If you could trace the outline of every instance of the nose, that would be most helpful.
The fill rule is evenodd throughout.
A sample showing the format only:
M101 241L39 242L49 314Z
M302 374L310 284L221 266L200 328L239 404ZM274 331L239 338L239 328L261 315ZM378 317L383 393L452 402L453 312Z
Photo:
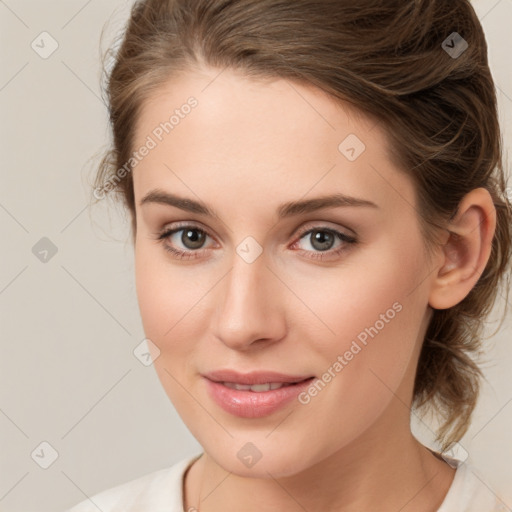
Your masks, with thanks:
M218 307L215 318L214 333L217 338L227 346L235 350L250 350L265 347L276 342L285 336L286 328L285 306L283 294L285 287L268 267L266 260L262 255L254 262L248 263L235 254L232 268L218 288Z

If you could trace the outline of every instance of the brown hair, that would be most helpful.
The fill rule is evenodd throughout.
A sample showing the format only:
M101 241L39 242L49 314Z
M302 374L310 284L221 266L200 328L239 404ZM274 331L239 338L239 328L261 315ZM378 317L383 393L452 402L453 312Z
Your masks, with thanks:
M511 247L511 205L506 192L495 90L487 59L487 45L480 22L468 0L389 0L385 1L311 0L149 0L135 2L118 51L106 54L113 59L113 69L107 73L106 90L114 144L104 156L95 183L95 195L109 183L131 214L133 238L136 227L132 173L125 170L132 154L135 125L144 102L175 73L203 66L237 69L253 79L284 78L316 86L335 98L349 103L375 120L386 130L393 160L414 181L427 249L434 243L434 233L456 213L463 195L480 186L490 191L497 213L497 227L488 264L469 295L453 308L433 312L419 359L414 390L414 406L431 406L441 420L437 435L444 449L464 435L477 400L481 372L474 359L481 351L484 320L494 303L501 283L508 296ZM457 32L469 46L459 55L448 53L455 45L452 32Z

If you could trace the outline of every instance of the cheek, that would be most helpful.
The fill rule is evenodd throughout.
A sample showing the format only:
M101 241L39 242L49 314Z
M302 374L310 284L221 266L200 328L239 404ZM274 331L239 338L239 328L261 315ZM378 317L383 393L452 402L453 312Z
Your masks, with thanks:
M169 261L164 249L147 245L143 242L136 246L135 263L136 287L140 312L145 334L161 351L160 356L155 362L155 366L164 365L168 368L181 373L189 360L190 354L197 349L195 341L200 340L208 330L211 315L208 295L222 275L219 271L209 270L197 271L194 266L179 266Z
M135 263L136 288L140 312L146 336L150 338L161 348L159 341L164 333L171 327L172 316L171 314L175 309L176 293L169 293L171 284L162 266L150 256L150 251L142 247L137 241Z
M425 269L425 263L421 256L421 245L410 242L408 247L411 258L397 258L396 245L392 243L381 246L379 251L369 252L348 267L340 269L338 274L332 272L329 279L322 277L319 273L316 280L311 276L303 277L303 290L308 290L303 298L312 311L318 312L323 323L329 327L324 336L310 336L311 344L310 348L321 363L319 369L322 373L321 381L330 382L326 387L332 388L320 399L333 402L326 408L337 411L336 404L343 403L346 411L351 409L362 421L364 411L371 415L384 405L399 387L414 361L413 357L421 339L422 321L426 313L427 299L422 289L415 287Z
M140 313L145 335L159 348L159 356L153 361L153 366L164 389L171 401L180 411L187 410L190 405L189 397L181 388L186 381L188 366L192 363L194 346L190 341L193 336L191 329L202 328L195 323L190 323L191 318L198 319L194 314L196 308L192 309L200 297L200 292L194 284L190 284L182 272L165 261L165 255L158 254L159 248L145 247L141 244L136 247L135 268L137 294Z
M403 344L404 339L411 344L415 340L414 330L410 329L419 323L426 307L417 293L411 293L422 272L425 272L421 258L398 258L395 244L381 244L379 250L363 251L350 257L338 267L326 268L307 266L283 268L281 274L284 282L289 283L307 309L299 304L301 315L289 311L296 325L299 320L301 329L309 329L311 334L310 338L319 352L332 353L333 349L339 352L349 349L351 341L358 338L362 343L373 334L380 339L388 339L388 343ZM409 247L410 253L415 253L416 247Z
M166 260L165 250L159 246L154 246L143 240L136 242L135 257L135 271L137 296L143 324L147 336L153 335L158 342L171 336L174 326L193 304L193 299L198 295L197 283L192 282L192 273L181 270Z

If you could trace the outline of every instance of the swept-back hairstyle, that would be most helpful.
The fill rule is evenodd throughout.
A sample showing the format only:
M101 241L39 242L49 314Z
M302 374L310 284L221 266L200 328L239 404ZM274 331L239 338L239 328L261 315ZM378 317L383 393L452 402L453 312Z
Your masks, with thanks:
M462 197L474 188L483 187L491 193L497 214L497 227L488 264L469 295L453 308L434 311L423 344L416 375L413 406L430 406L440 420L437 434L443 450L465 434L477 399L481 372L475 358L481 352L484 321L502 287L508 298L511 248L511 204L507 195L495 88L487 61L487 45L481 25L469 0L278 0L143 0L134 2L129 21L119 40L119 50L107 52L105 58L113 60L113 69L106 71L105 90L114 142L102 159L95 183L95 198L102 198L105 190L114 191L131 214L133 240L137 231L132 175L130 166L136 122L145 101L174 75L203 67L236 69L252 79L284 79L317 86L335 99L347 102L378 122L385 131L394 163L413 180L427 250L433 247L436 232L455 215Z

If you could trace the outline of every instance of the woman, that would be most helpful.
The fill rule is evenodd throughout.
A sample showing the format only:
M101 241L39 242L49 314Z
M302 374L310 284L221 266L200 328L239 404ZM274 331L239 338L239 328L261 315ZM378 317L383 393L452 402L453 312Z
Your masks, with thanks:
M476 477L470 464L447 454L467 430L477 398L480 371L472 357L481 347L481 327L510 265L511 205L506 196L494 86L487 62L485 38L475 12L467 0L402 0L349 2L337 0L148 0L135 3L107 85L114 144L101 165L94 194L98 200L115 190L131 214L139 307L154 365L166 393L205 452L102 493L74 507L71 512L89 511L318 511L505 511L503 501ZM410 432L411 413L435 410L440 454L422 445Z

